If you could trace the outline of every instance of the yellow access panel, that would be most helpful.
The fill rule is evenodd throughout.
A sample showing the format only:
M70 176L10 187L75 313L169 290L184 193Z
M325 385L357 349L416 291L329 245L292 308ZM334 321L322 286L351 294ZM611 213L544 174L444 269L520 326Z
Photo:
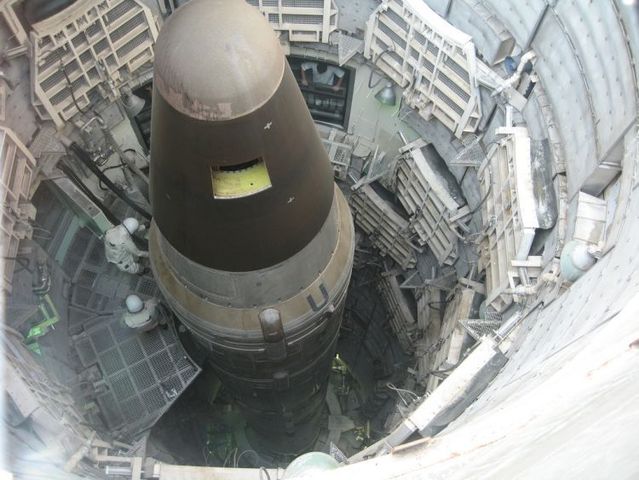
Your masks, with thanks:
M231 199L249 196L265 190L272 186L269 174L263 159L257 159L237 166L221 167L211 167L212 186L214 198L219 199Z

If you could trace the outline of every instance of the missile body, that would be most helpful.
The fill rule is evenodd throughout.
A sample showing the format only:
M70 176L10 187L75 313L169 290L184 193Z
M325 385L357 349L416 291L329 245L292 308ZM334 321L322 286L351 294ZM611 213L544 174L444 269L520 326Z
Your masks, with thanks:
M335 348L353 260L353 223L345 198L333 182L331 165L273 29L258 11L241 0L193 0L176 11L160 32L155 52L150 183L153 220L149 238L152 269L167 302L199 343L208 348L210 365L244 411L249 426L262 446L278 453L295 453L310 447L318 435L329 371Z

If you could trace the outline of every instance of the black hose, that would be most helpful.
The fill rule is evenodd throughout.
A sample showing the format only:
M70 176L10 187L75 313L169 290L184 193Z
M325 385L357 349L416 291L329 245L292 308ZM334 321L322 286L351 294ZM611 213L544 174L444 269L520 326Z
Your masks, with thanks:
M124 162L118 165L112 166L110 166L105 168L101 170L103 173L109 170L122 168L127 166ZM99 181L98 185L101 191L108 191L108 189L104 187L101 179L99 179Z
M113 225L117 225L121 223L121 220L117 218L109 208L90 190L70 167L70 166L61 161L59 165L62 172L87 196L103 213L106 217ZM134 234L130 234L134 242L139 248L148 249L148 242L144 239Z
M59 167L64 174L98 207L112 224L116 225L120 223L120 221L93 192L89 189L69 166L63 162L59 162Z
M28 258L21 256L3 256L2 258L5 260L13 260L20 265L21 268L27 271L33 275L33 271L30 267L30 261Z
M72 142L69 148L84 165L90 170L113 192L121 199L142 216L148 220L152 218L151 214L131 200L122 189L112 182L99 168L92 160L87 152L75 142Z

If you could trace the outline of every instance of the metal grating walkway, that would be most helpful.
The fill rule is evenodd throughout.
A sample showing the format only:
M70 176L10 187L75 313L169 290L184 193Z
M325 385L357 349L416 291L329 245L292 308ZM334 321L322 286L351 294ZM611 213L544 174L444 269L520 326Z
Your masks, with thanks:
M149 332L139 333L123 324L120 315L114 315L108 318L100 320L90 327L75 341L74 345L83 365L87 367L97 364L101 372L105 390L96 399L101 411L105 425L112 431L116 431L124 438L134 438L137 433L152 426L193 380L201 369L191 360L181 346L172 328L163 329L157 328Z
M106 262L102 240L94 236L87 230L80 230L73 241L72 246L64 261L65 271L72 277L74 285L71 301L71 306L81 310L98 314L123 309L123 299L130 294L137 294L144 299L159 296L159 291L153 278L150 273L144 276L132 275L121 272L113 265Z
M69 309L73 333L73 346L81 364L85 369L98 368L102 378L95 383L93 398L101 414L88 420L92 423L99 422L118 437L127 440L134 439L140 432L151 427L195 378L201 370L189 357L180 344L171 322L168 329L157 328L149 332L140 333L127 327L122 320L125 296L134 293L144 299L161 297L155 281L150 273L142 276L124 273L105 261L103 241L85 227L76 233L63 262L63 268L73 281ZM112 206L114 210L120 206L122 218L126 217L128 207L116 201ZM157 314L165 314L164 308L160 307Z

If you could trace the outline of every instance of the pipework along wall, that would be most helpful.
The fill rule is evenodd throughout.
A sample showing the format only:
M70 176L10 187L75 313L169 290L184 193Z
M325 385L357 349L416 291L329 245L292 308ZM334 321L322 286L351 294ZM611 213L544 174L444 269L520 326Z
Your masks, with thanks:
M538 55L536 70L547 97L557 129L567 174L569 200L581 190L598 196L620 171L624 136L637 117L637 57L639 53L639 14L636 6L626 6L621 1L609 0L586 2L575 0L560 0L549 2L542 0L509 1L497 0L482 0L481 7L491 13L491 24L481 28L482 15L473 16L476 31L496 31L495 22L500 22L516 41L516 50L532 48ZM490 35L479 35L474 38L479 51L489 53L494 50L495 38ZM454 4L463 0L453 0L447 20L463 31L467 16L455 15ZM465 2L470 9L478 2ZM438 1L426 0L428 4L438 5Z

